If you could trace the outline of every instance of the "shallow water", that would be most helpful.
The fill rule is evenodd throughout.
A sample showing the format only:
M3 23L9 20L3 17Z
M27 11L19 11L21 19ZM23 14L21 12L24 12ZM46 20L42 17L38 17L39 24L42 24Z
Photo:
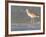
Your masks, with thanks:
M19 31L30 30L40 30L40 22L36 22L38 23L34 23L34 25L32 24L20 23L22 24L18 23L19 24L16 23L11 25L11 31Z

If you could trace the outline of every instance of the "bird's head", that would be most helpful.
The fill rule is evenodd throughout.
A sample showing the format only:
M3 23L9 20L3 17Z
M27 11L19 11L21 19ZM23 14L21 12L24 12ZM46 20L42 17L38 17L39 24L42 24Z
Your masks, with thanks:
M29 12L27 8L26 10L26 13Z

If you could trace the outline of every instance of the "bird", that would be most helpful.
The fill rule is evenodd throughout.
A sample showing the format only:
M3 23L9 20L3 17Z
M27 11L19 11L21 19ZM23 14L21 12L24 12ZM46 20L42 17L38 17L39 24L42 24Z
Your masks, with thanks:
M26 9L26 13L31 19L31 23L34 24L34 18L38 17L39 18L39 16L38 16L33 12L29 12L29 9Z
M40 17L38 16L32 12L29 12L28 8L27 10L26 8L26 12L28 16L32 18L36 17Z

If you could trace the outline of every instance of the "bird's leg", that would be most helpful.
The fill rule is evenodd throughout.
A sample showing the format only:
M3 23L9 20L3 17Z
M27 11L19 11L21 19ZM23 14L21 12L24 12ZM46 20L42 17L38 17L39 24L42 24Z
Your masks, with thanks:
M32 18L33 20L32 19L33 23L31 24L34 24L34 18Z
M33 26L34 22L34 18L31 18L31 23Z
M31 25L33 23L33 19L31 17Z
M34 24L34 18L31 18L32 29L33 28L35 27L33 26Z

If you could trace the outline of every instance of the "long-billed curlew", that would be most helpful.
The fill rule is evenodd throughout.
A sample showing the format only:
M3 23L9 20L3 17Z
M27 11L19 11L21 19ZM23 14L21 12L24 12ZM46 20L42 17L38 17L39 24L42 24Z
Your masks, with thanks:
M26 13L31 19L31 23L34 24L34 18L38 17L40 16L38 16L34 13L33 12L29 12L28 8L27 10L26 8Z

